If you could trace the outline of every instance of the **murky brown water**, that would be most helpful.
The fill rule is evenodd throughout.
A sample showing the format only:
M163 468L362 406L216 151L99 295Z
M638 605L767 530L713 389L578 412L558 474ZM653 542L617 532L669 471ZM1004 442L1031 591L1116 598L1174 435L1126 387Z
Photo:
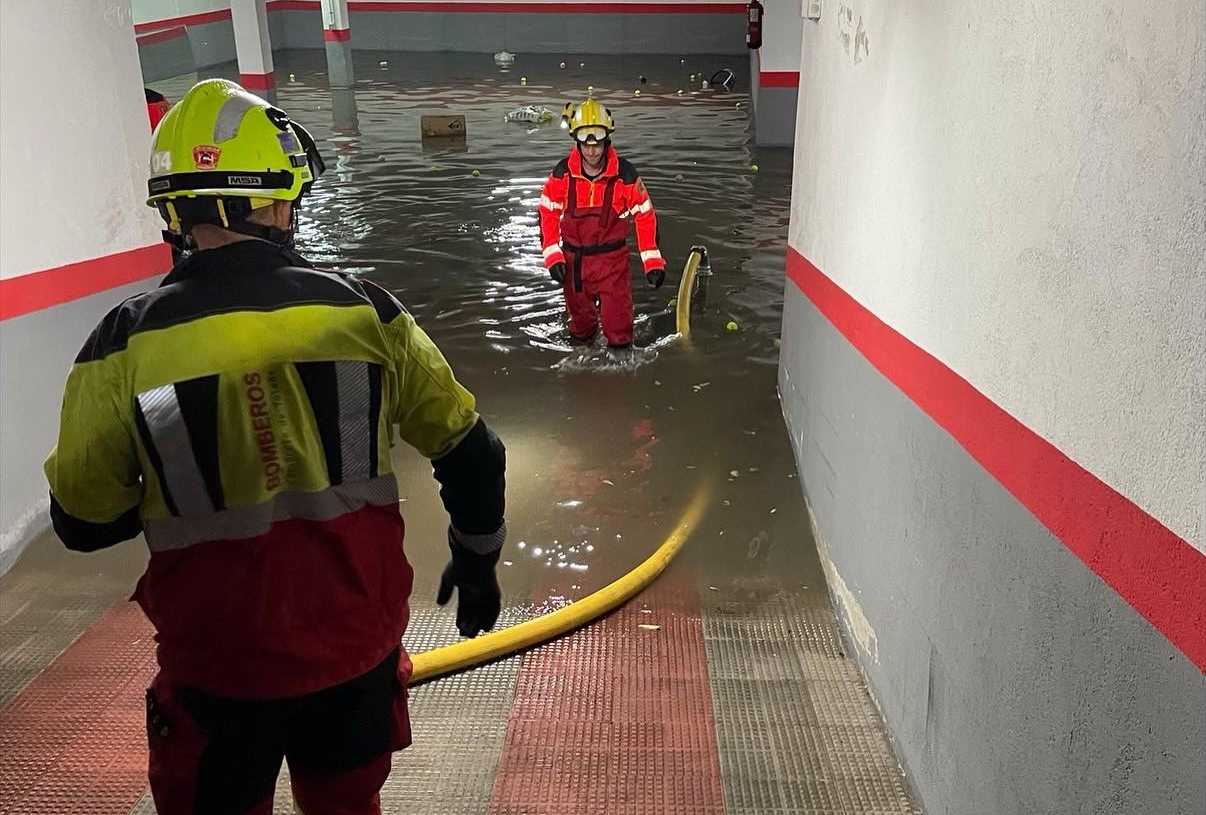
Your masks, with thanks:
M358 52L355 91L328 89L322 52L278 54L279 104L317 136L329 166L303 216L298 248L315 261L353 271L394 290L437 342L509 448L508 545L501 571L506 593L529 611L582 596L627 571L663 541L699 490L709 489L706 513L673 569L707 587L754 576L776 578L786 590L824 591L775 392L790 174L790 152L753 148L746 65L730 57L521 56L514 68L500 71L489 55ZM588 83L617 116L616 147L642 171L660 217L661 247L670 264L667 286L654 292L632 266L640 350L618 362L601 349L584 354L567 346L560 293L542 268L535 206L546 174L568 152L569 140L555 122L542 126L504 122L505 113L521 105L542 104L554 110L585 95ZM398 452L409 555L417 567L417 602L428 602L446 554L443 513L427 463L408 450ZM671 299L690 245L707 245L713 274L696 297L691 346L675 341ZM422 144L418 117L428 112L464 113L469 131L464 152ZM735 91L702 90L689 74L710 75L724 65L737 71ZM94 567L136 576L138 557L99 556ZM177 100L194 76L155 85Z

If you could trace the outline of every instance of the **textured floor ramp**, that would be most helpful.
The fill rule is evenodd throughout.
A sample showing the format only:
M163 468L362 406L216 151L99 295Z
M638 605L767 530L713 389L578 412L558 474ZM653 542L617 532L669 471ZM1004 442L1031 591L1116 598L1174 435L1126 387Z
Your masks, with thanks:
M525 655L516 685L515 698L489 812L496 815L556 815L683 813L722 815L724 808L698 604L693 592L657 584L637 600L589 627Z
M845 657L832 613L811 594L789 594L770 581L753 582L710 593L703 615L703 631L709 667L727 815L855 815L911 815L916 812L879 717L853 661Z
M144 691L155 671L150 625L135 604L124 603L109 611L31 682L0 713L0 813L7 815L56 815L126 813L135 805L144 789L146 774Z

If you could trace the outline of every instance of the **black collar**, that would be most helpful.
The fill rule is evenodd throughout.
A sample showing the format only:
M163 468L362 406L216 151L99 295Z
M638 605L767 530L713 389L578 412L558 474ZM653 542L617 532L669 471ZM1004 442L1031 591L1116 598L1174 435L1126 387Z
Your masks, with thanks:
M313 268L312 264L294 251L274 243L254 238L235 242L216 248L191 252L177 263L160 284L166 286L199 276L214 272L252 273L266 271L288 266Z

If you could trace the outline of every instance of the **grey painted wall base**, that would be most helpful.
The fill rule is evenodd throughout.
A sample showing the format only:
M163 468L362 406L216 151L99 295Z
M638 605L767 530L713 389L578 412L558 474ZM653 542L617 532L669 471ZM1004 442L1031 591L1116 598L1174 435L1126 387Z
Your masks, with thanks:
M324 43L321 15L315 11L286 10L269 13L269 32L274 49L321 49L333 45L369 50L492 53L505 49L516 53L701 54L744 54L744 16L732 14L608 14L357 12L351 16L352 43ZM139 47L144 80L148 84L236 59L232 22L226 20L189 27L185 38Z
M876 369L788 282L785 300L780 383L783 407L834 600L928 813L959 815L1200 815L1206 795L1202 758L1206 737L1206 682L1196 667L1048 532L952 439Z
M518 53L623 53L740 54L744 52L744 16L732 14L605 14L366 12L351 14L351 42L355 48L409 51L449 51L493 53L504 49ZM323 48L321 17L315 12L287 10L269 15L279 19L283 39L277 47L300 48Z
M754 127L755 143L760 146L794 146L798 93L798 88L772 87L759 87L754 106Z
M185 36L161 43L139 46L139 55L144 82L149 84L159 80L177 76L234 60L236 56L232 24L230 19L206 24L187 26Z
M158 285L154 278L54 307L0 322L0 450L0 486L0 574L13 564L22 549L48 527L48 490L42 474L42 464L57 440L59 415L67 372L91 330L111 307L132 295Z

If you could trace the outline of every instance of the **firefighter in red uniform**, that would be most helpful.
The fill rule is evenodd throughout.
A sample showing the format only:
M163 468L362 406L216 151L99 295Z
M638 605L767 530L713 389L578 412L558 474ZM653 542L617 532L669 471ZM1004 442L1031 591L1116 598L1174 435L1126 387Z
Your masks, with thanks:
M575 107L568 107L565 118L576 146L555 168L544 186L539 207L544 262L553 280L563 287L572 339L588 344L598 331L601 316L602 330L610 348L630 347L633 336L633 308L629 274L627 238L630 219L635 221L638 247L647 281L657 289L665 280L665 262L657 246L657 222L651 199L633 164L619 157L610 140L615 125L609 110L592 98Z
M146 102L151 128L153 130L171 108L171 102L162 94L149 88L144 88Z

